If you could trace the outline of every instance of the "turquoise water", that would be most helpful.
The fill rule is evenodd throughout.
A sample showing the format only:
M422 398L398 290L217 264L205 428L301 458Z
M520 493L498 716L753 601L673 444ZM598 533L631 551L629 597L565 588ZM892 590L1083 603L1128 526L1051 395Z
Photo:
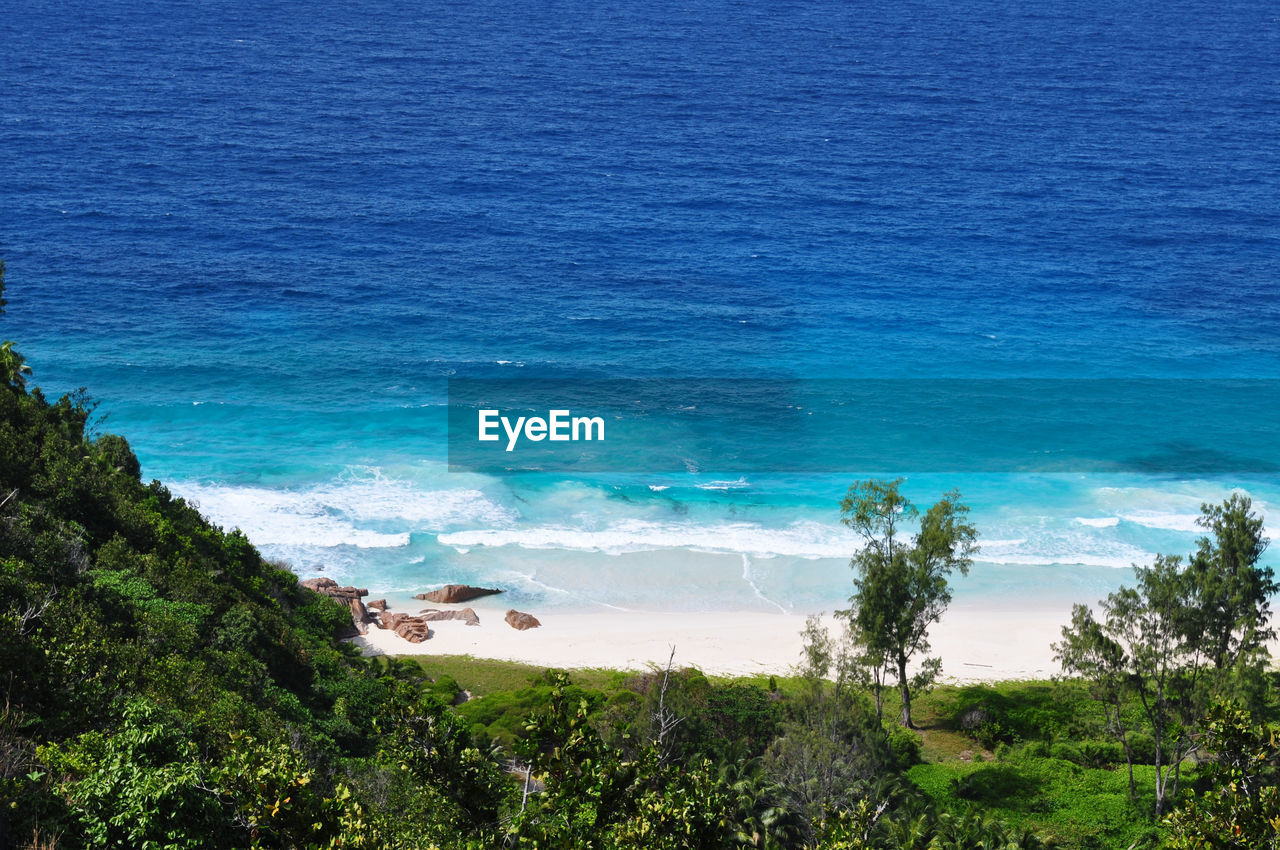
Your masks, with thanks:
M458 580L507 586L520 606L829 611L848 595L853 538L838 523L837 499L859 475L907 473L906 493L923 504L959 487L983 536L981 557L957 598L1019 605L1097 597L1126 579L1129 564L1193 548L1199 505L1243 488L1274 524L1280 496L1273 397L1227 409L1260 439L1218 454L1203 379L1280 379L1280 90L1280 28L1269 4L1138 4L870 3L655 3L623 8L569 0L492 9L444 3L287 4L269 18L241 0L175 9L137 0L102 6L17 0L0 26L15 50L0 68L0 149L6 157L0 251L8 261L9 307L0 335L17 340L49 393L89 386L110 429L128 434L145 467L225 526L241 526L268 555L391 595ZM646 445L610 472L521 475L448 471L444 408L448 379L501 377L532 381L631 378L874 379L902 389L921 379L1164 380L1173 388L1157 408L1182 436L1165 446L1130 416L1082 463L1008 471L1006 449L1053 451L1054 422L995 441L951 436L969 462L932 470L926 461L839 469L812 458L703 473L645 469ZM958 396L930 408L922 433L944 432L966 401ZM885 422L883 431L910 444L916 431Z

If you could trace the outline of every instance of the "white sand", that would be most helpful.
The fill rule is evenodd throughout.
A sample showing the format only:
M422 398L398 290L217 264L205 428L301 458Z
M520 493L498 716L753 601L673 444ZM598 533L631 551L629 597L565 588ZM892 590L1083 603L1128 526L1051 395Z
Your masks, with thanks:
M585 668L639 669L666 662L672 646L676 649L675 662L720 675L787 674L799 660L804 616L776 613L734 612L678 613L531 611L544 625L521 633L503 622L506 607L484 599L472 603L482 623L475 627L451 620L431 623L432 638L420 644L413 644L388 631L371 626L369 635L353 639L366 654L411 655L467 655L478 658L509 660L562 669ZM930 632L932 655L942 656L945 680L970 681L1048 677L1058 672L1050 644L1060 639L1061 626L1070 620L1070 605L1063 607L1000 609L954 606ZM397 607L393 610L416 615L425 602ZM839 634L839 627L828 617L832 634Z

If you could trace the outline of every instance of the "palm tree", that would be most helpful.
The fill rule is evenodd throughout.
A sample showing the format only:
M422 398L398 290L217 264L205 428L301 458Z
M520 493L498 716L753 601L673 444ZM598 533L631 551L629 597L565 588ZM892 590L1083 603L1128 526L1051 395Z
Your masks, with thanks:
M14 342L6 341L0 344L0 379L8 386L20 388L25 388L27 378L31 373L31 367L25 364L25 358L18 352L13 349Z

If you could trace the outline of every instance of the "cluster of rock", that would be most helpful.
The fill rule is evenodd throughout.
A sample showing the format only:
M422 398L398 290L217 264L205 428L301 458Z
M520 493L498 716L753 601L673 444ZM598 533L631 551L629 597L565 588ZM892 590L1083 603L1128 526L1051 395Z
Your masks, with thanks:
M368 624L373 623L380 628L391 630L401 637L413 643L419 643L430 638L431 632L428 622L460 620L469 625L479 625L479 617L471 607L455 610L423 609L417 616L387 611L386 599L373 600L366 605L361 599L369 594L367 589L339 585L332 579L320 577L301 581L301 586L336 599L348 605L352 615L352 630L347 636L368 634ZM448 585L430 593L418 594L416 598L441 604L454 604L485 596L504 592L498 589L481 588L464 585ZM504 619L511 627L521 631L541 626L540 622L532 615L510 609Z
M374 619L361 599L369 594L367 589L348 586L340 586L332 579L322 577L301 581L301 586L336 599L347 604L350 608L354 631L362 635L368 633L368 626ZM382 604L385 608L385 599Z
M385 612L381 614L379 624L381 628L392 630L398 635L412 643L419 643L429 638L432 634L425 618L401 613Z

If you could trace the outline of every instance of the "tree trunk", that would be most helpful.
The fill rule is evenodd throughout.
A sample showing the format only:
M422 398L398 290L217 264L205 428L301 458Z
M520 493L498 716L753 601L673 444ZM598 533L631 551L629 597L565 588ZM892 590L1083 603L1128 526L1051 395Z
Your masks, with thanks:
M1121 739L1125 754L1128 770L1129 789L1131 801L1136 803L1138 799L1134 774L1134 768L1132 750L1125 733Z
M902 707L900 718L900 723L903 727L911 729L915 728L912 722L909 686L906 671L906 660L905 656L900 655L898 659L898 678L900 689Z
M882 673L883 665L881 665L874 671L874 698L877 721L883 722L883 703L882 690L884 682Z
M1155 808L1154 813L1157 820L1162 816L1163 812L1165 792L1165 786L1162 770L1163 757L1161 735L1163 730L1157 727L1157 734L1155 744Z

